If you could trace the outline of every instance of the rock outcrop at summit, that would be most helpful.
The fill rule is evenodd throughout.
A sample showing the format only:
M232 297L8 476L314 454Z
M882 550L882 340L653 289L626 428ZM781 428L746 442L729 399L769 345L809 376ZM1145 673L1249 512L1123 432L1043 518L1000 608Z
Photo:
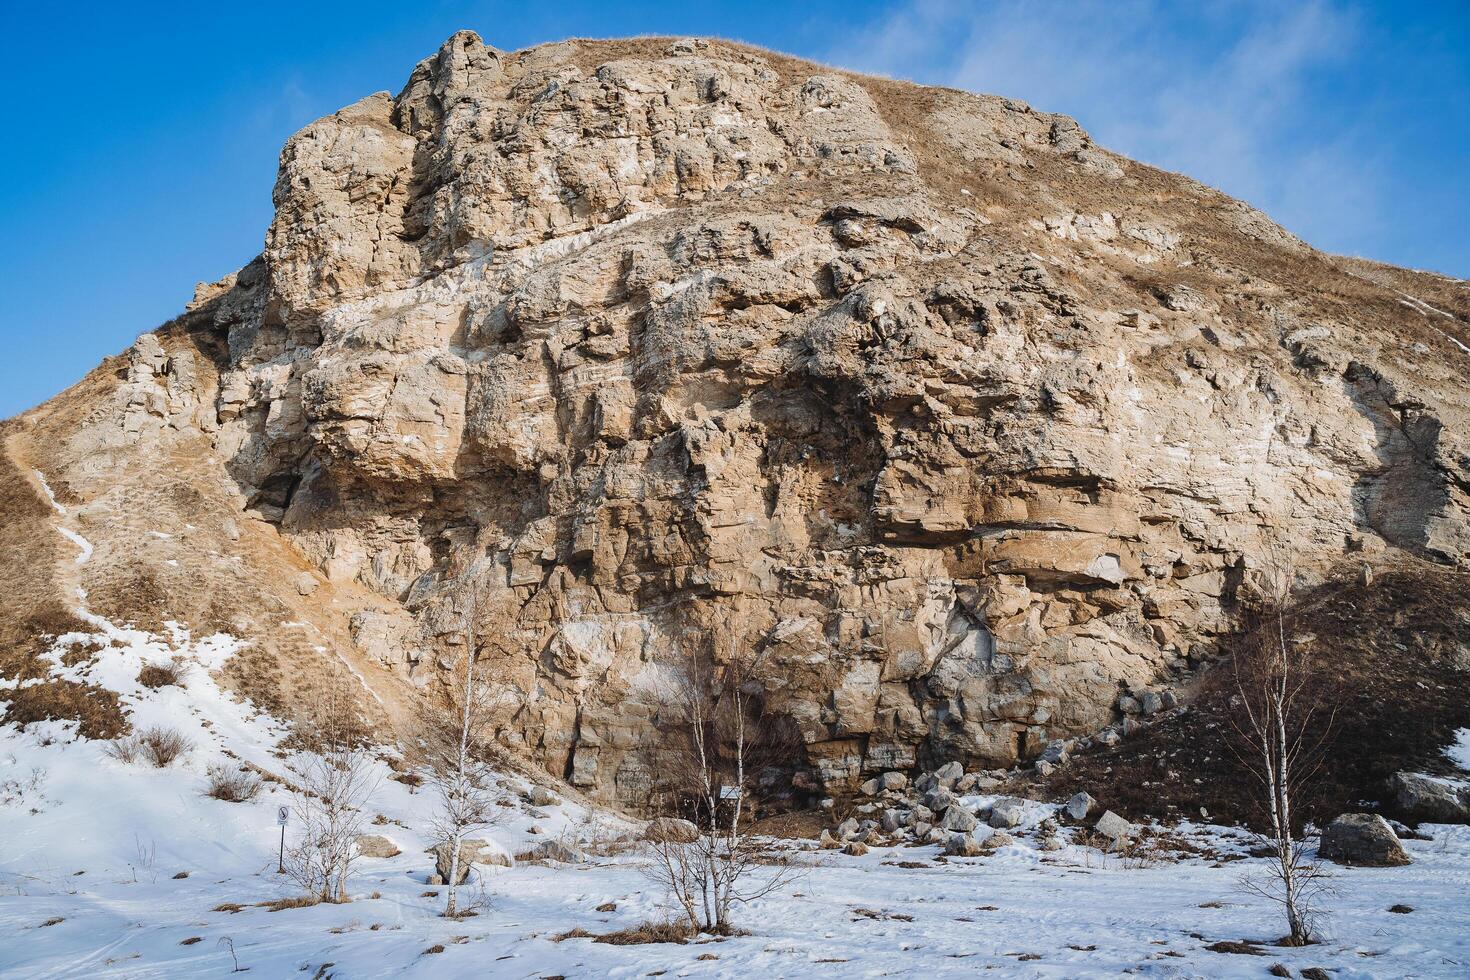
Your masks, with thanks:
M1278 555L1310 579L1346 558L1397 551L1462 567L1470 562L1470 443L1466 434L1470 289L1462 282L1319 254L1238 201L1100 149L1074 121L1008 100L861 77L714 40L570 41L507 54L462 31L417 67L397 97L381 92L304 128L283 149L265 252L238 273L200 290L186 315L135 345L122 366L11 424L11 451L41 469L82 511L120 478L174 458L201 499L191 524L231 530L204 549L247 562L232 623L288 667L302 649L280 645L280 621L309 606L335 654L414 690L431 688L463 649L459 625L472 591L503 710L501 741L592 795L638 807L656 783L664 697L681 656L760 651L765 699L802 737L798 787L850 790L872 775L957 758L997 766L1037 756L1052 739L1096 733L1186 676L1256 600ZM164 581L149 601L182 622L209 617ZM114 565L147 561L118 543Z

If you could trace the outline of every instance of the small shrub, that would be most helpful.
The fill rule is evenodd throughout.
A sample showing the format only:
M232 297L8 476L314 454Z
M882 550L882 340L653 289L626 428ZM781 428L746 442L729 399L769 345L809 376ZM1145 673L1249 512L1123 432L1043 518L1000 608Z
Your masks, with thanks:
M262 787L262 781L253 772L216 765L210 767L205 795L223 801L238 803L254 799Z
M145 664L141 669L137 678L139 684L150 689L158 689L168 686L181 686L187 675L189 665L184 661L176 658L163 662L153 662Z
M115 739L107 744L104 749L105 754L114 759L125 764L131 764L136 761L141 747L140 741L137 733L121 738Z
M272 901L257 903L257 907L262 907L274 912L290 909L312 907L319 904L323 901L318 895L290 897Z
M142 756L158 768L164 768L192 748L192 744L183 734L176 730L157 726L140 732L141 750Z
M664 943L687 944L693 935L686 922L663 921L661 922L648 922L626 929L598 936L592 941L599 943L614 945L631 945Z
M104 749L109 756L128 765L142 758L158 768L166 767L192 747L192 743L181 733L174 729L156 726L122 738L115 739Z

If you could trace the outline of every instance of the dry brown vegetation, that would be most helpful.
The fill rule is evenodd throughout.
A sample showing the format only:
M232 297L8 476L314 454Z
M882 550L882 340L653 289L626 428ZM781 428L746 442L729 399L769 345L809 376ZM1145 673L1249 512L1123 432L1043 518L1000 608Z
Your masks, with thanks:
M181 686L188 672L189 663L174 657L168 661L147 663L141 668L137 679L139 684L150 689L157 689L167 686Z
M130 764L139 760L145 761L158 768L165 768L192 748L192 742L176 729L155 726L112 741L106 750L109 755L119 761Z
M696 935L684 921L660 920L641 923L635 926L603 934L596 934L579 927L551 937L553 942L561 942L572 939L590 939L594 942L611 945L636 945L662 943L687 944Z
M222 766L210 766L205 795L227 802L245 802L257 796L262 787L262 780L254 772Z
M100 740L114 739L124 735L129 727L116 693L98 686L61 679L49 679L0 693L0 697L8 698L0 723L13 723L23 727L31 723L49 720L74 721L78 724L78 733L84 738Z
M1292 632L1319 662L1324 702L1336 706L1333 715L1321 714L1313 724L1334 726L1313 791L1299 803L1296 824L1311 818L1319 823L1368 800L1383 800L1385 812L1394 812L1384 784L1400 768L1442 772L1447 763L1441 752L1458 728L1470 726L1470 575L1414 560L1378 570L1372 585L1362 585L1354 567L1298 599L1289 615ZM1225 745L1234 732L1236 684L1226 664L1205 673L1187 710L1150 727L1111 750L1084 754L1045 782L1058 797L1083 788L1123 815L1197 817L1203 805L1213 819L1265 826L1248 774ZM1248 647L1247 636L1232 649Z

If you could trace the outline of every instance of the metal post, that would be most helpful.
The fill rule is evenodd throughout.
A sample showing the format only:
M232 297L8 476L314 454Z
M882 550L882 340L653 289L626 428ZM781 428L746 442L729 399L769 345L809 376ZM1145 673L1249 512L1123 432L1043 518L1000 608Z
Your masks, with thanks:
M280 828L280 845L278 855L278 874L284 874L284 836L285 830L289 817L289 807L282 805L277 808L277 821Z

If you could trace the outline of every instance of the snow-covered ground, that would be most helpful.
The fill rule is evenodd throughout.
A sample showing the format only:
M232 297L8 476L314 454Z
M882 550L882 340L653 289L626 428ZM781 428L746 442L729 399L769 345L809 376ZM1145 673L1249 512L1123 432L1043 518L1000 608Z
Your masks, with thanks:
M208 765L229 761L225 750L279 773L280 726L219 690L209 673L234 649L229 638L158 637L117 629L87 676L120 691L136 725L176 726L196 743L188 756L165 770L115 761L97 743L73 740L63 724L0 729L0 781L16 780L16 798L0 807L0 971L4 977L175 977L223 975L238 962L254 976L615 977L670 976L968 976L989 970L1019 976L1263 976L1271 964L1326 967L1337 977L1470 976L1470 827L1431 827L1434 840L1405 842L1415 862L1405 869L1335 869L1323 944L1303 950L1270 949L1265 957L1211 952L1204 947L1221 940L1268 939L1284 931L1273 908L1239 889L1239 878L1259 862L1199 859L1143 867L1079 845L1048 854L1024 836L989 858L937 861L934 847L878 849L861 858L810 850L799 855L813 867L786 891L740 911L747 936L687 945L615 946L553 937L576 927L601 934L667 915L666 898L642 876L637 851L574 866L525 865L488 871L483 881L488 906L475 918L447 921L425 881L433 862L423 853L430 795L384 777L370 805L403 853L394 859L362 860L352 903L271 911L251 904L291 896L297 889L275 871L278 834L274 812L291 794L277 785L249 803L227 803L202 795ZM570 802L541 810L519 801L489 835L514 853L550 836L607 838L626 828ZM134 682L139 665L167 654L198 659L184 686L151 691ZM1231 831L1197 826L1183 831L1224 851L1239 849ZM244 911L212 911L230 902Z

